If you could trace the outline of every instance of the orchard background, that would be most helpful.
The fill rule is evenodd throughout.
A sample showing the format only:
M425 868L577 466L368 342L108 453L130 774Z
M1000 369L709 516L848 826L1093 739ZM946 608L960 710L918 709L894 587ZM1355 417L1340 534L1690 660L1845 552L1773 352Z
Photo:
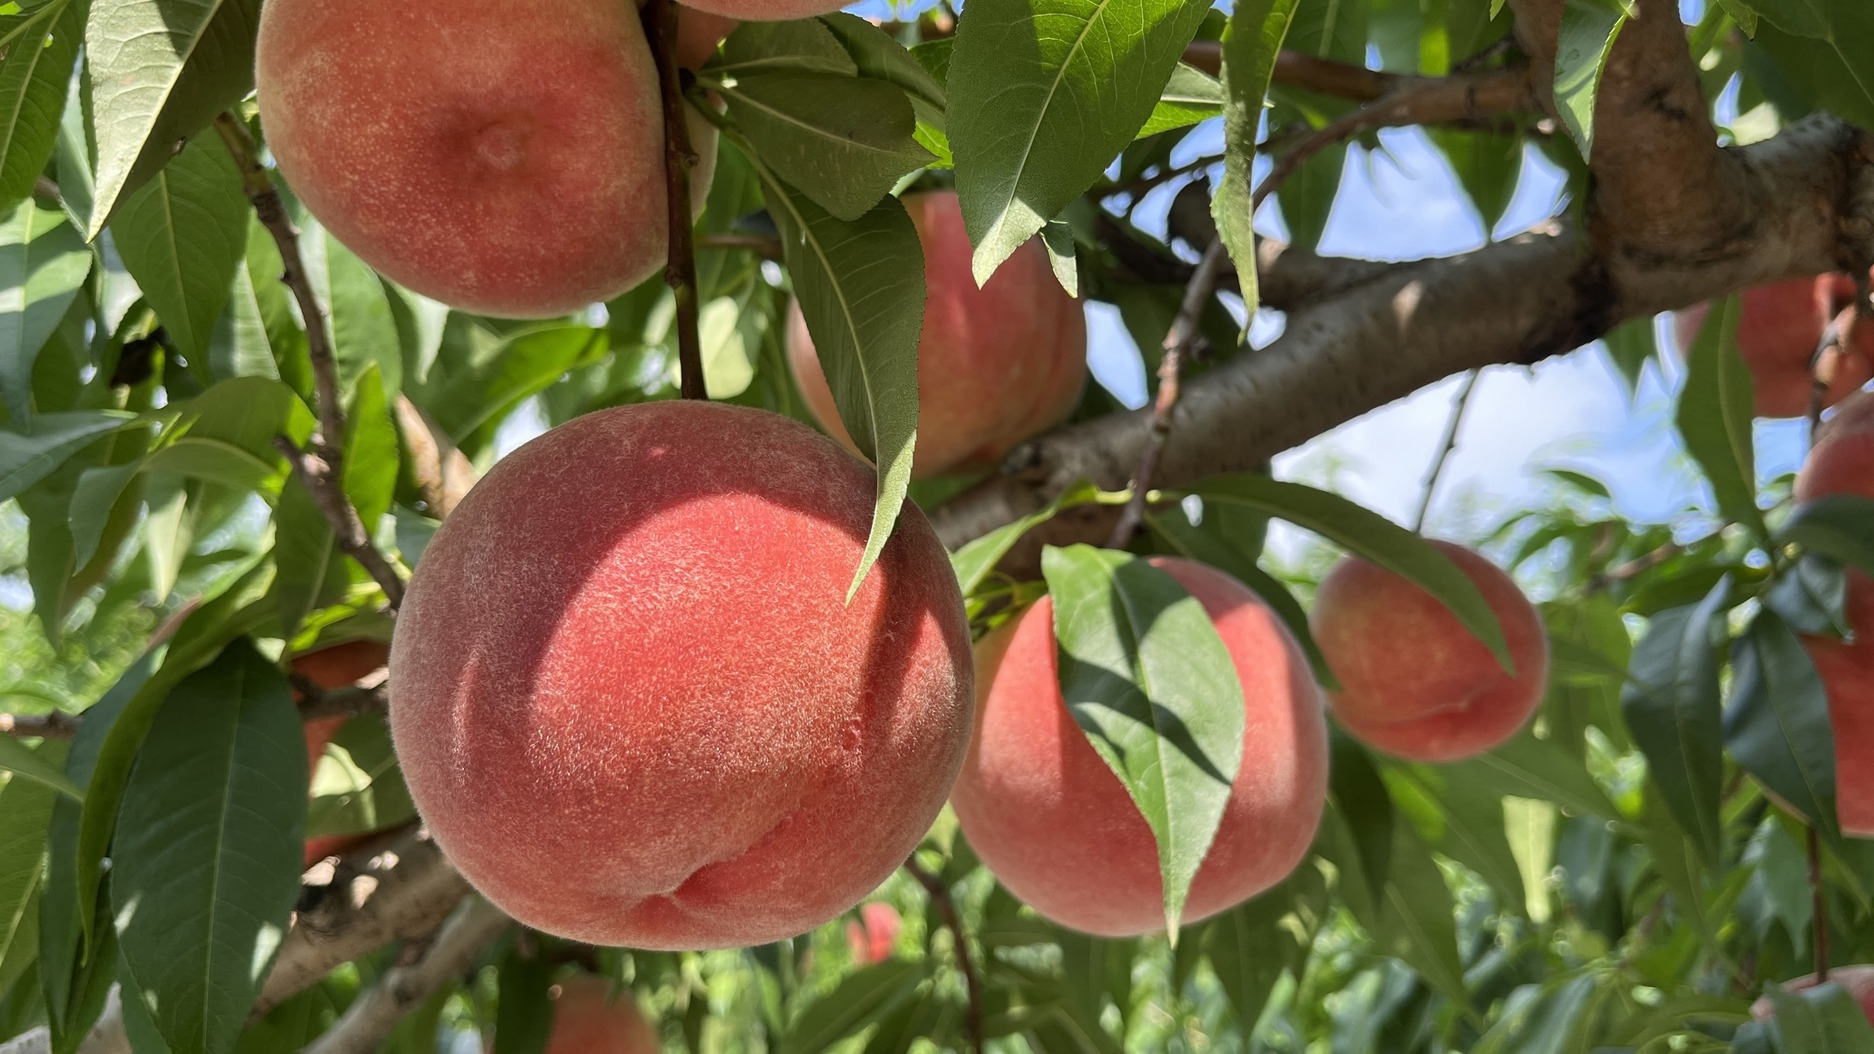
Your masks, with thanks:
M1869 703L1874 663L1826 682L1799 641L1862 631L1847 580L1874 571L1874 475L1800 504L1791 489L1823 405L1854 381L1874 235L1874 12L1861 0L1261 0L1223 8L1164 0L990 0L741 25L718 50L681 39L698 14L655 0L632 157L655 210L698 187L697 222L605 303L523 322L458 311L373 272L384 245L346 245L300 203L254 96L260 0L21 0L0 7L0 887L0 1052L472 1051L497 1033L502 1054L648 1049L703 1051L1170 1051L1867 1054L1874 1026L1839 985L1783 992L1780 982L1874 960L1874 845L1837 822L1837 787L1867 786L1874 745L1831 726L1829 692ZM646 952L579 944L519 926L478 897L419 824L386 727L400 690L382 667L405 581L474 480L531 435L603 408L695 395L816 421L789 361L789 295L798 297L845 427L882 466L860 580L910 495L952 552L977 636L1050 590L1088 589L1091 548L1196 557L1248 583L1305 641L1315 591L1343 549L1428 585L1488 641L1499 627L1407 527L1474 546L1514 573L1546 623L1550 673L1535 720L1495 750L1446 765L1401 761L1334 731L1326 810L1306 860L1272 890L1167 934L1097 939L1047 921L998 884L945 810L906 865L852 910L801 936L745 949ZM1078 294L1095 377L1069 412L1031 419L983 464L912 480L911 461L959 405L916 405L919 322L962 286L923 260L906 205L954 188L977 276L1029 266L1017 305ZM464 39L531 39L589 0L468 5L406 0L462 16ZM1216 638L1171 618L1137 643L1155 669L1204 668ZM407 101L329 78L396 122L460 56L409 46ZM1217 795L1188 765L1167 782L1154 829L1168 874L1204 855L1166 832L1164 814ZM563 202L512 192L548 261L595 239L553 223ZM1183 720L1216 715L1216 701L1141 692ZM999 383L963 400L1022 409L1038 390ZM1780 307L1799 339L1770 347L1750 320ZM1148 717L1123 734L1169 758L1182 748ZM265 734L305 723L309 765ZM462 218L418 192L391 213ZM520 859L550 893L566 862ZM715 138L713 179L685 177ZM489 98L523 94L520 79L478 85ZM1818 300L1810 275L1854 276Z

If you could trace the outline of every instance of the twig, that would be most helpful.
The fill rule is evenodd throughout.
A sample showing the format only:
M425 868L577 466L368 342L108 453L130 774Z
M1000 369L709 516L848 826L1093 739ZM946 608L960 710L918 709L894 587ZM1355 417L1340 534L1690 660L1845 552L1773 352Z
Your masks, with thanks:
M986 1041L983 1016L983 994L968 948L965 928L953 898L941 879L918 863L914 854L902 865L926 891L938 908L952 934L954 951L958 969L964 980L968 999L967 1022L972 1051L982 1054Z
M333 528L340 547L361 564L384 591L388 607L394 612L402 602L402 579L371 542L369 532L341 488L345 414L340 400L337 364L328 327L304 264L297 232L271 177L259 160L257 145L239 119L226 111L215 118L214 125L240 171L246 196L275 242L282 259L282 282L291 290L303 317L320 423L306 452L283 436L274 440Z
M384 592L387 605L393 612L400 607L404 593L404 584L399 574L373 544L359 515L344 493L336 474L336 467L318 453L301 449L286 436L275 436L273 445L285 456L295 475L306 488L333 530L339 548L363 566Z
M423 954L414 962L387 970L377 983L354 1000L335 1024L306 1049L307 1054L367 1054L378 1049L400 1020L448 983L467 972L478 955L512 923L506 915L479 897L470 897L462 904Z
M749 250L766 259L781 260L783 248L778 238L760 235L718 234L703 234L696 238L696 248L700 250Z
M1674 542L1668 542L1640 556L1591 577L1585 585L1588 593L1596 592L1614 583L1627 581L1661 564L1684 551L1684 547Z
M650 0L642 11L661 87L664 126L668 243L665 279L675 300L680 372L680 392L684 399L707 400L701 353L690 196L690 176L697 159L689 141L683 91L676 58L679 10L673 0Z
M1818 984L1825 983L1829 980L1829 939L1826 894L1822 879L1820 840L1817 829L1811 825L1808 831L1808 846L1809 880L1812 890L1813 904L1812 911L1815 976Z
M81 720L75 715L55 711L43 714L33 715L0 714L0 734L23 738L34 738L63 740L72 738L76 734Z
M1147 498L1159 459L1170 433L1173 415L1181 395L1181 362L1194 346L1203 309L1215 292L1221 268L1227 256L1222 239L1210 243L1187 285L1180 309L1163 343L1163 356L1157 373L1159 385L1149 426L1150 432L1132 481L1131 494L1107 542L1107 548L1120 549L1127 544L1143 519Z
M1441 446L1427 477L1412 528L1415 533L1422 532L1443 471L1457 444L1460 428L1482 370L1472 370L1467 376L1454 400L1452 413L1448 422Z
M368 713L382 713L388 708L388 693L386 685L381 682L369 687L358 685L308 694L298 709L303 722L334 717L353 717Z
M1846 306L1829 319L1810 361L1811 385L1807 416L1809 443L1814 444L1826 397L1834 382L1836 370L1840 368L1841 361L1848 353L1847 340L1861 312L1859 303Z

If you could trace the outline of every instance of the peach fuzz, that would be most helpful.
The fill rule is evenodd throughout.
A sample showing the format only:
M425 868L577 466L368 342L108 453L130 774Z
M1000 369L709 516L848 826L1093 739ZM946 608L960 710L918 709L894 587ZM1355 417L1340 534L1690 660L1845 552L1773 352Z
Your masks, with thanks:
M1855 298L1854 280L1843 273L1776 282L1747 289L1741 293L1737 345L1753 379L1756 416L1777 418L1807 415L1813 386L1812 359L1828 321ZM1834 405L1874 378L1874 327L1862 320L1854 325L1846 353L1837 349L1824 358L1824 368L1832 378L1823 405ZM1702 304L1677 313L1674 330L1682 356L1688 356L1710 307Z
M701 402L663 402L602 410L554 429L499 461L437 532L413 578L393 636L390 724L411 795L442 848L478 890L526 925L585 943L665 950L747 946L796 935L841 915L898 868L938 814L968 745L972 675L963 605L947 555L922 513L907 501L891 539L850 605L845 598L870 528L876 480L869 468L805 426L765 411Z
M1431 542L1476 584L1500 623L1515 666L1514 676L1504 670L1493 653L1433 596L1401 576L1355 556L1343 559L1320 585L1309 619L1312 634L1342 688L1329 694L1329 705L1342 726L1357 739L1387 754L1414 761L1449 762L1484 753L1510 739L1528 722L1545 695L1549 662L1548 638L1540 615L1509 576L1479 554L1450 542Z
M381 642L372 640L358 640L339 644L297 656L289 663L293 671L309 680L319 689L330 690L347 687L384 666L388 662L389 647ZM307 721L304 726L308 758L308 773L315 773L328 745L349 718L337 716ZM308 866L328 856L341 854L363 836L340 835L310 838L305 843L304 863Z
M1844 832L1874 839L1874 581L1855 569L1848 569L1845 614L1852 636L1846 641L1818 636L1805 638L1804 642L1827 692L1836 750L1837 813ZM1844 401L1824 423L1798 476L1794 493L1800 502L1838 493L1874 498L1874 393L1860 392Z
M1009 891L1043 915L1066 927L1100 936L1132 936L1164 929L1163 888L1154 834L1123 786L1071 716L1060 689L1051 600L1045 598L983 639L976 649L978 725L951 801L964 834L984 864ZM1322 701L1303 654L1280 620L1249 589L1216 569L1179 559L1154 557L1150 562L1179 581L1204 606L1230 654L1246 695L1243 759L1218 831L1190 891L1183 918L1193 922L1227 909L1281 882L1304 858L1320 822L1326 794L1327 740Z
M1077 403L1086 380L1087 329L1082 305L1061 288L1039 241L1025 243L982 287L976 285L971 268L971 248L955 192L935 191L907 194L902 200L918 232L925 258L927 294L918 350L919 423L912 475L921 478L993 467L1019 443L1066 419ZM852 450L797 301L789 301L785 340L790 366L811 414L829 433Z
M279 167L300 199L333 235L386 277L462 310L508 317L551 317L615 296L656 272L664 263L667 236L660 92L647 43L634 7L581 0L540 0L518 19L511 4L488 0L385 2L378 0L268 0L259 19L256 76L262 122ZM693 116L690 128L700 156L692 196L700 204L713 175L714 127Z
M1855 965L1831 969L1829 975L1829 982L1840 986L1859 1003L1870 1022L1874 1024L1874 965ZM1756 1001L1751 1008L1752 1015L1760 1020L1766 1020L1774 1015L1774 1006L1766 996ZM1792 991L1800 991L1817 987L1819 982L1813 974L1786 983L1780 987Z

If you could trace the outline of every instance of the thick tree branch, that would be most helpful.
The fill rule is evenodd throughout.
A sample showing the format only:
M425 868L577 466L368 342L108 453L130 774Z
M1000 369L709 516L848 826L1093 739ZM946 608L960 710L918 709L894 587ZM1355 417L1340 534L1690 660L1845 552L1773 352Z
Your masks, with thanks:
M370 686L358 685L338 689L324 690L307 696L307 700L299 706L299 710L302 720L307 721L340 716L353 717L368 713L383 713L388 707L388 690L383 681Z
M1676 309L1750 286L1835 269L1843 256L1868 258L1874 247L1874 143L1867 134L1828 116L1816 116L1764 143L1723 152L1742 182L1741 199L1753 203L1721 240L1669 259L1586 242L1573 228L1554 225L1461 256L1397 264L1356 264L1361 279L1332 298L1290 308L1286 333L1268 347L1235 358L1186 383L1171 435L1156 472L1160 486L1254 468L1271 456L1454 373L1496 363L1532 363L1593 341L1622 321ZM1115 489L1123 485L1147 442L1147 410L1086 421L1042 436L1013 452L1000 473L935 510L932 518L946 544L955 546L1036 509L1079 479Z
M461 977L476 959L513 921L478 896L466 899L416 961L393 968L354 1001L336 1023L306 1049L308 1054L368 1054L376 1050L403 1017L449 983Z
M1372 102L1392 98L1411 98L1410 107L1394 110L1394 125L1464 122L1483 118L1542 112L1541 95L1529 69L1495 69L1433 77L1385 72L1285 49L1278 56L1272 79L1277 86L1301 89L1356 102ZM1221 70L1221 44L1199 40L1187 47L1183 61L1215 76Z

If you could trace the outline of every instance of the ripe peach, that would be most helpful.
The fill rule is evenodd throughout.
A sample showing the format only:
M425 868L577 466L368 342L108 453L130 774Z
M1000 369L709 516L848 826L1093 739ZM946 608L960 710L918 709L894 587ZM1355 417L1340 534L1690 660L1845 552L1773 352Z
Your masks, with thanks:
M497 463L436 533L411 583L393 635L391 725L408 788L441 847L479 891L528 926L589 943L667 950L753 945L799 934L841 914L888 876L914 848L940 809L967 747L972 677L962 602L946 553L922 513L907 501L893 537L850 604L845 599L870 526L876 481L872 470L805 426L763 411L702 402L663 402L603 410L554 429Z
M1320 585L1309 620L1316 641L1342 687L1329 695L1329 705L1344 728L1361 741L1388 754L1415 761L1448 762L1483 753L1507 741L1529 720L1545 694L1549 659L1547 632L1537 611L1507 574L1473 551L1447 542L1432 542L1476 584L1500 622L1515 665L1515 675L1505 672L1491 651L1435 598L1403 577L1355 556L1342 560Z
M1135 936L1164 928L1163 889L1154 834L1119 780L1096 752L1068 709L1060 689L1051 600L1045 598L978 644L977 728L951 800L963 832L980 858L1010 892L1058 924L1099 936ZM1281 622L1251 591L1220 571L1185 560L1153 557L1151 563L1182 583L1208 612L1234 662L1246 698L1243 760L1218 831L1190 891L1183 918L1193 921L1218 913L1280 882L1303 859L1320 822L1326 793L1327 737L1321 698L1304 656Z
M1869 1019L1874 1024L1874 965L1855 965L1830 969L1828 981L1840 986L1859 1003ZM1767 1020L1774 1015L1774 1007L1766 996L1756 1001L1751 1008L1752 1015L1760 1020ZM1792 991L1805 990L1819 986L1815 975L1810 975L1785 983L1782 988Z
M629 989L620 989L615 995L611 983L599 977L581 974L559 982L552 991L553 1023L543 1054L658 1054L662 1047L657 1031L641 1012L635 997Z
M706 11L679 6L677 61L683 69L698 70L714 56L719 45L739 24L736 20Z
M1856 294L1853 279L1842 273L1771 283L1742 291L1737 346L1753 378L1756 415L1764 417L1798 417L1808 413L1813 384L1811 360L1829 319L1852 302ZM1874 378L1874 326L1859 321L1851 330L1847 354L1837 349L1824 358L1823 368L1832 379L1823 405L1833 405ZM1687 355L1710 308L1703 304L1679 312L1674 326L1681 354Z
M523 19L498 0L386 3L375 0L268 0L260 20L256 76L261 114L271 149L298 196L337 238L385 276L457 308L492 315L535 318L564 314L614 296L651 275L664 264L667 234L660 93L640 21L630 6L574 0L537 0ZM714 127L692 118L692 138L705 161L696 170L692 197L700 204L713 174Z
M361 640L343 643L295 657L290 664L295 672L306 677L318 688L328 690L347 687L387 664L390 649L380 641ZM348 719L342 715L309 721L304 724L309 773L315 772L326 748ZM340 854L363 837L354 834L310 838L306 840L304 862L308 866L328 856Z
M1846 619L1852 635L1847 642L1819 636L1804 641L1827 692L1837 758L1837 811L1842 827L1848 834L1874 838L1874 580L1851 568L1847 573ZM1818 432L1817 440L1798 475L1795 492L1798 501L1809 501L1827 494L1842 493L1874 498L1874 392L1861 392L1843 401Z
M992 467L1020 442L1062 421L1075 407L1086 379L1086 325L1082 306L1060 287L1038 240L1024 245L979 289L971 271L971 249L955 192L935 191L906 195L903 201L918 232L925 256L927 293L918 350L919 427L912 474L917 478ZM813 418L843 444L853 448L840 418L797 301L790 302L786 333L787 358Z
M901 916L891 904L880 902L868 902L860 908L861 920L847 922L846 935L854 962L861 964L875 964L891 958L894 946L902 924Z

